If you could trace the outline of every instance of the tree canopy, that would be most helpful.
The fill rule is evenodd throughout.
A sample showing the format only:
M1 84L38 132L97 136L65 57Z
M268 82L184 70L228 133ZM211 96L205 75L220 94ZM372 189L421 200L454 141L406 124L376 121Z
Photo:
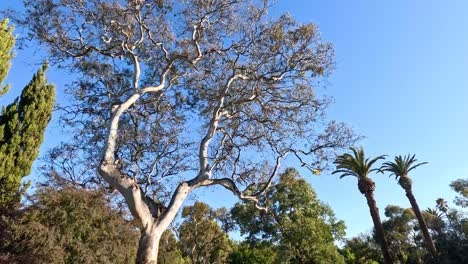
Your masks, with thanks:
M287 156L294 156L308 169L322 169L336 151L353 143L356 138L350 129L341 123L325 120L324 115L328 100L316 94L321 80L334 70L333 45L321 39L318 27L313 24L298 24L288 13L274 18L268 15L269 2L260 0L179 1L119 0L60 1L56 0L26 0L24 14L14 16L15 22L27 29L28 36L47 48L51 62L57 63L80 76L67 88L72 102L63 108L64 121L74 129L76 138L74 144L87 162L83 167L92 167L107 184L121 193L133 215L144 229L139 256L157 261L155 251L162 233L174 219L187 195L197 188L215 185L224 187L243 200L258 201L267 191L278 171L281 161Z
M254 245L250 244L247 242L243 242L238 244L234 244L234 248L232 253L230 254L228 263L233 264L242 264L246 263L253 264L273 264L277 263L278 253L271 245L264 244L258 243Z
M47 67L46 62L41 69L35 74L27 86L23 89L21 95L13 103L2 107L0 114L0 215L9 208L18 204L21 196L20 185L22 178L30 174L33 161L37 158L39 152L39 148L43 140L45 130L51 118L53 108L55 99L55 88L52 84L48 84L45 74ZM12 50L15 42L15 38L12 34L13 27L8 25L8 20L3 20L0 24L0 84L1 86L9 70L13 56ZM8 85L0 89L0 95L6 92L9 88Z
M129 263L136 259L137 264L238 263L353 263L357 264L396 263L417 264L439 262L447 264L468 262L467 249L468 225L465 210L468 204L467 181L461 178L450 185L458 194L454 202L459 208L439 197L434 208L421 212L414 196L408 173L420 165L414 155L400 156L378 168L373 166L385 156L366 158L363 149L351 147L352 154L342 152L359 139L347 125L325 117L331 99L320 90L335 67L334 46L323 38L317 24L297 22L290 14L271 13L271 0L23 0L23 9L2 12L24 31L17 40L7 19L0 22L0 97L11 87L4 83L14 56L13 48L16 42L40 47L47 60L18 98L0 111L0 261L50 263ZM281 166L286 161L314 174L327 173L332 160L336 166L335 174L357 177L359 190L366 198L375 228L374 232L344 241L344 223L336 219L332 209L318 199L312 187L292 168L284 170ZM21 187L22 178L30 173L54 104L54 85L48 84L45 75L49 61L59 73L67 73L64 102L57 109L70 140L60 144L48 152L41 170L44 184L23 204L19 201L27 186ZM393 173L404 189L412 207L386 206L386 219L381 221L375 194L376 184L368 175L375 171ZM232 210L211 208L192 195L198 188L222 187L239 199ZM231 241L227 233L235 227L239 228L243 241ZM423 240L432 254L432 259L422 248ZM194 198L194 204L183 207L188 198Z
M9 253L9 263L69 263L130 263L135 259L138 237L138 233L130 222L126 221L116 210L112 209L107 198L99 191L91 191L73 187L68 187L57 189L46 187L38 190L31 198L29 204L19 212L17 216L10 218L8 222L8 239L1 247L2 251Z
M459 194L455 199L454 203L459 206L463 208L467 208L468 206L468 179L460 179L453 181L450 185L450 186L453 190Z
M179 237L184 255L188 256L192 264L226 263L229 253L232 251L229 239L227 233L228 230L223 230L217 222L217 220L225 210L212 210L206 203L197 202L191 206L184 207L182 211L182 217L184 217L184 221L179 228Z
M30 173L33 161L36 159L39 153L39 148L43 140L45 130L51 118L53 108L55 99L55 88L52 84L48 84L45 75L47 64L43 64L45 65L36 73L31 81L23 90L19 98L9 105L3 108L0 117L0 207L9 207L13 204L18 203L20 198L19 192L21 180Z
M468 224L466 212L454 206L449 205L444 199L440 198L436 200L436 206L423 211L423 215L438 252L438 260L434 260L429 253L429 252L423 249L424 243L424 239L414 212L410 207L406 209L395 205L390 205L386 207L385 214L387 218L382 222L389 242L389 247L392 255L397 263L415 264L428 263L445 263L450 264L465 263L468 259L467 249L466 245L468 234ZM346 240L345 245L340 251L346 259L346 263L378 263L382 262L382 255L377 245L375 233L366 234ZM462 196L460 192L463 180L457 180L451 183L451 188ZM455 204L462 197L456 197Z
M262 201L261 205L268 208L268 213L258 211L252 203L238 203L232 210L233 219L239 225L241 234L247 235L247 239L251 244L266 243L278 249L277 262L286 263L344 263L343 257L338 253L338 249L334 242L343 238L344 234L344 222L336 220L333 212L329 207L318 200L315 193L309 184L301 178L295 169L287 169L280 177Z

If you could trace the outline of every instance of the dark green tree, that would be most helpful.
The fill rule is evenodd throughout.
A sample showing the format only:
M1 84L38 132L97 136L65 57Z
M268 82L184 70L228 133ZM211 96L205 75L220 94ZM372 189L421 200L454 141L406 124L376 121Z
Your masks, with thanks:
M374 225L374 226L378 241L381 247L384 258L384 262L387 264L393 263L383 227L381 222L378 208L374 197L375 185L374 181L369 177L369 173L380 170L372 167L374 163L381 159L385 159L383 155L372 159L366 158L363 148L355 149L357 148L351 148L353 155L347 153L339 156L335 161L336 169L333 174L337 173L341 174L340 178L351 176L358 178L358 189L366 198Z
M468 218L466 212L457 209L457 208L449 206L448 202L441 198L437 199L435 208L426 210L425 215L428 221L429 229L432 229L434 240L440 254L440 257L443 262L448 264L463 263L468 263Z
M387 218L382 223L386 236L389 242L389 248L395 263L406 264L423 264L425 260L429 260L431 256L424 248L424 241L418 226L417 221L411 208L406 209L394 205L390 205L385 208L385 215ZM380 263L383 261L381 251L377 242L375 233L373 234L366 234L347 240L341 251L346 259L346 263Z
M0 244L4 243L8 236L6 232L7 227L4 221L6 217L14 214L22 195L27 188L28 184L21 188L21 181L23 177L27 176L30 172L33 161L37 158L39 148L42 142L45 129L51 117L55 96L55 89L53 85L48 84L45 75L47 64L45 64L35 75L31 81L23 90L20 96L11 104L2 108L0 115ZM12 34L13 28L8 26L8 21L5 20L0 23L0 86L5 78L11 65L11 60L13 56L12 50L15 40ZM0 89L0 95L6 93L9 88L8 85Z
M277 258L277 251L271 246L264 244L259 243L254 245L252 245L246 242L242 242L234 245L233 250L229 257L228 263L233 264L276 264Z
M287 169L280 177L279 181L267 192L266 199L260 201L261 206L267 208L269 212L258 211L253 203L239 203L231 210L233 218L240 228L241 234L247 235L247 241L252 245L265 242L276 249L278 258L275 263L345 263L334 242L343 237L345 227L342 221L336 221L334 214L330 207L320 202L311 186L303 179L295 169Z
M371 235L362 234L362 235L346 240L344 247L340 251L345 259L345 263L350 264L378 264L383 262L382 253L379 245Z
M19 98L9 105L3 108L0 118L0 207L4 208L8 208L19 202L20 197L19 193L21 179L30 173L33 161L37 158L40 146L43 140L45 130L51 118L55 97L55 88L52 84L48 84L45 75L47 67L47 62L34 76L30 83L24 88Z
M69 187L58 189L47 187L42 187L33 195L28 204L17 218L8 220L9 240L2 247L10 253L10 263L104 263L133 263L137 249L138 233L135 228L110 206L108 199L99 191L90 191L79 188Z
M397 179L399 184L405 191L407 197L410 203L414 213L417 219L422 233L424 237L425 243L428 250L431 254L434 259L437 259L438 257L437 251L424 219L418 204L412 190L412 181L409 175L411 171L420 166L428 162L417 163L417 160L414 155L407 155L403 157L401 156L396 156L394 162L385 162L382 167L382 171L386 171L391 173Z

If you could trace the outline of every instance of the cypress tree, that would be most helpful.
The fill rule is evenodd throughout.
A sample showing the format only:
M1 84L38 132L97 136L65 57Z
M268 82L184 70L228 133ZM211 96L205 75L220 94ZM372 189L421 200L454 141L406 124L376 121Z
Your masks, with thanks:
M9 85L2 87L2 84L6 77L9 70L11 66L11 61L14 55L12 51L15 43L15 38L12 33L13 27L8 25L8 19L4 19L6 20L0 21L0 96L6 93L9 89Z
M4 210L10 208L19 202L21 194L25 189L20 190L21 186L21 179L30 173L33 161L37 158L40 146L43 140L45 130L51 118L55 97L55 88L52 84L48 84L45 74L48 64L44 63L43 67L36 73L31 81L23 90L20 96L11 104L3 108L0 115L0 212L5 212ZM5 78L2 74L7 73L10 67L12 55L11 50L12 46L4 45L5 39L8 41L12 38L14 44L14 38L11 33L11 29L7 25L7 20L0 23L3 30L0 34L0 75L0 82ZM0 91L4 92L8 89L8 85Z

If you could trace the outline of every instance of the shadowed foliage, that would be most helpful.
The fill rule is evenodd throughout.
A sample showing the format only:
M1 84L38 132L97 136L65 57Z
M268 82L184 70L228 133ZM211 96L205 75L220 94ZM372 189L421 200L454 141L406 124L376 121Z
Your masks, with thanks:
M28 205L19 212L17 216L9 219L8 224L8 239L2 247L3 252L9 252L9 263L71 263L132 263L136 253L136 245L138 238L138 231L111 207L101 192L97 191L88 191L80 188L66 187L58 190L47 187L39 190L32 196Z
M440 198L436 200L436 207L422 211L422 214L438 251L439 255L438 259L434 259L430 253L424 248L425 242L423 236L414 212L411 208L402 208L398 206L392 205L387 206L385 210L386 219L382 223L386 236L390 242L389 246L396 263L415 264L432 264L436 263L451 264L467 263L468 259L468 219L466 211L463 211L464 208L458 208L450 205L446 200ZM372 263L382 263L382 254L377 245L377 239L375 235L371 234L365 234L360 236L352 238L346 241L344 246L340 251L345 258L347 263L353 264ZM457 202L463 195L463 189L460 183L463 180L456 180L449 185L459 194L453 202Z
M382 253L379 245L370 235L366 235L362 234L362 235L346 240L344 246L340 251L344 257L347 264L378 264L383 262Z

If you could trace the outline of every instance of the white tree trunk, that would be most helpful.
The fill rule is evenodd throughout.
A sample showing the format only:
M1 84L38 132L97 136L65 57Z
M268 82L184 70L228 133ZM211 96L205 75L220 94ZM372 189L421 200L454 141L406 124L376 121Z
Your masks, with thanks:
M167 209L157 218L150 216L151 219L140 219L142 223L150 222L151 224L142 228L142 230L137 253L137 264L157 264L159 244L162 234L169 226L176 216L184 201L192 189L187 182L181 182L175 192Z
M141 234L138 247L136 264L157 264L158 256L159 244L162 233L158 232L155 230L149 230L148 232L142 231Z

